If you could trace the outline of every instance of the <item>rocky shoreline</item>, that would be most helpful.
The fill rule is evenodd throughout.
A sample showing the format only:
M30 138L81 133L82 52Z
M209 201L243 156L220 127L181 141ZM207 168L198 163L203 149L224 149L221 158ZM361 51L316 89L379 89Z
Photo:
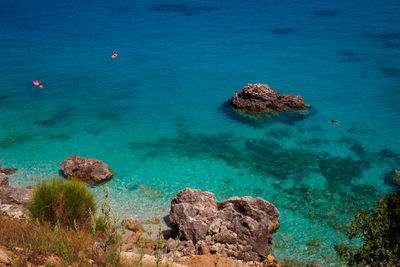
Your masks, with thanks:
M217 203L214 193L204 192L196 189L186 188L177 193L171 202L171 207L167 224L170 228L162 232L163 246L161 252L161 260L166 264L171 263L175 266L209 266L216 261L221 261L221 266L288 266L276 260L270 253L274 245L272 234L279 229L279 212L274 205L260 198L244 197L233 197ZM128 262L136 259L153 264L156 260L154 241L149 236L145 237L145 229L137 219L131 217L123 220L122 224L127 228L121 232L122 238L120 257L122 262ZM28 221L30 217L26 207L32 200L34 188L30 186L22 188L9 186L7 173L14 173L17 169L6 169L0 168L0 210L3 215ZM103 162L93 159L85 159L76 156L65 159L78 158L78 164L69 164L70 173L80 173L84 180L91 184L98 178L92 178L99 175L105 177L104 171L111 173L109 167ZM0 253L4 256L3 261L0 254L0 266L8 266L10 262L10 251L0 247ZM139 248L143 243L147 243L145 252L140 252ZM64 160L60 168L67 174ZM96 171L96 168L87 166L97 166L101 171ZM84 164L89 161L96 164ZM310 266L321 266L315 264Z

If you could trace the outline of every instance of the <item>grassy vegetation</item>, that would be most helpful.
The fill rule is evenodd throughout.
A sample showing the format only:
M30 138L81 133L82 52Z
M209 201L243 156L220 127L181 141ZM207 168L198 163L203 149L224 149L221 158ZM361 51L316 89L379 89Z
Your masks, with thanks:
M49 182L43 182L37 185L34 197L32 202L28 207L34 219L38 219L41 223L47 221L54 225L56 224L60 224L68 226L72 226L77 223L79 226L88 225L90 221L90 211L95 211L96 207L93 196L89 191L85 185L78 181L61 179L53 179Z
M108 198L108 187L105 185L105 198L102 212L99 216L95 217L96 208L93 195L85 185L77 181L58 179L54 179L50 181L38 184L32 202L28 207L33 219L20 219L12 218L4 214L0 214L0 244L8 248L13 254L13 266L27 266L28 262L32 264L51 266L91 266L95 264L99 266L118 266L119 258L119 250L121 239L118 230L117 220L110 220L110 208Z
M75 229L68 227L64 227L57 225L54 226L46 222L41 224L32 220L10 218L4 215L0 215L0 243L8 248L13 254L13 266L26 266L28 262L35 264L45 264L50 255L56 256L65 264L70 264L74 262L78 262L83 264L88 263L89 258L92 253L91 248L95 241L93 235L84 229Z

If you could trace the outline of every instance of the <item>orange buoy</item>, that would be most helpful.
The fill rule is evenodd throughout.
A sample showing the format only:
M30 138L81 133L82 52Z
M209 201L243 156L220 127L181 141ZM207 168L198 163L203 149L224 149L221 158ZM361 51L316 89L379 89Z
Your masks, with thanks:
M115 58L119 55L118 54L114 52L114 54L110 57L114 59Z

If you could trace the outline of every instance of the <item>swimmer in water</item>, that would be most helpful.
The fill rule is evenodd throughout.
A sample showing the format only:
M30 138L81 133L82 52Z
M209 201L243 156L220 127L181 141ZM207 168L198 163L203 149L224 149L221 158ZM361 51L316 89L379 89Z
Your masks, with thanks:
M234 101L239 102L238 94L237 91L235 91L234 96Z
M115 51L111 57L113 59L115 59L118 55Z
M41 89L43 89L43 84L38 80L34 80L33 83L33 85L40 88Z
M339 122L334 120L332 120L329 122L337 125L339 125Z

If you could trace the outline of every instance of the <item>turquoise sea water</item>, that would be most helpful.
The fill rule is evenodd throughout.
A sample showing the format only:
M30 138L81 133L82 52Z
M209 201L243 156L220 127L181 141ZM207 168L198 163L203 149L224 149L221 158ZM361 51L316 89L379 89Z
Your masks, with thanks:
M358 207L371 208L379 197L391 188L385 181L385 173L400 167L399 117L400 107L400 2L392 0L380 1L295 1L112 1L104 0L60 3L52 1L17 0L0 8L0 157L4 166L19 168L10 178L12 185L30 185L41 179L47 179L58 174L62 159L74 154L101 159L107 163L116 174L110 182L112 209L121 216L132 215L144 220L168 215L170 199L182 188L191 187L214 192L219 201L235 195L261 197L273 203L280 211L281 228L275 238L277 245L272 253L279 259L291 258L304 262L315 260L331 266L340 264L333 249L334 243L345 241L346 225ZM312 115L302 120L290 115L257 122L249 121L237 116L224 102L248 83L266 83L279 92L299 94L312 106ZM323 244L318 248L306 245L306 241L317 237ZM36 79L42 81L45 88L40 90L31 84ZM101 201L102 186L92 188ZM120 55L113 61L110 57L114 51ZM339 126L327 123L332 119L339 121Z

